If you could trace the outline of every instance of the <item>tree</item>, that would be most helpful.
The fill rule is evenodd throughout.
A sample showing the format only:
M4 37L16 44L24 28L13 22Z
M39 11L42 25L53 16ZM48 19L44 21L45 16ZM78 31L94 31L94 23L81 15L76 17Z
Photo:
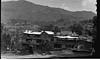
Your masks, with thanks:
M72 25L68 28L73 32L76 32L77 34L82 35L83 26L82 28L81 24L77 23L76 23Z
M93 19L93 25L94 23L93 28L92 34L93 33L92 35L94 40L96 40L97 30L96 31L97 27L97 16L94 16Z
M1 50L5 50L3 51L8 50L6 49L10 47L10 41L11 37L9 33L8 34L8 29L6 27L5 29L3 25L2 27L1 38Z
M84 33L83 34L90 36L95 35L96 32L94 34L95 29L96 31L95 25L95 20L96 22L95 18L95 17L92 19L81 21L80 22L80 23L83 27L83 31Z
M2 33L4 26L3 22L2 24L1 22L1 33Z
M42 28L42 30L52 31L52 30L54 26L51 24L47 25L44 25Z
M61 30L58 26L54 26L54 29L52 30L56 35L56 33L61 31Z

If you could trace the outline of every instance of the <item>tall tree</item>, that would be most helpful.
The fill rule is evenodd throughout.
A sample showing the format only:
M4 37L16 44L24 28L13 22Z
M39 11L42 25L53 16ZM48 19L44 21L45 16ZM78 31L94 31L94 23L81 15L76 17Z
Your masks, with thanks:
M68 28L73 32L75 32L80 35L82 34L83 26L82 28L81 24L77 23L72 25Z

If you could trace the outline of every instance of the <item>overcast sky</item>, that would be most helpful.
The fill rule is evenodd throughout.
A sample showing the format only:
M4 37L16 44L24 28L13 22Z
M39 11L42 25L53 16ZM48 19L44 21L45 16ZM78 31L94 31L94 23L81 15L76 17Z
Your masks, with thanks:
M96 0L27 0L27 1L30 1L37 4L40 4L41 5L51 6L51 7L58 7L58 8L63 8L63 9L70 10L70 11L81 11L81 10L92 11L96 13L96 9L97 9L95 5L97 4ZM2 0L2 1L11 1L11 0ZM12 0L13 2L14 0ZM15 0L16 1L16 0Z

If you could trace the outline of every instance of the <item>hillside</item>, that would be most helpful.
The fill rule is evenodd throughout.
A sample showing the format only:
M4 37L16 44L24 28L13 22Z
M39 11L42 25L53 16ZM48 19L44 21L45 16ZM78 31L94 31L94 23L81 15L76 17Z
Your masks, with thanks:
M81 20L84 20L93 18L93 16L97 15L92 12L88 11L81 11L73 12L66 10L58 8L51 7L39 5L32 3L28 1L10 1L8 2L1 2L1 21L2 23L6 23L10 22L11 19L15 21L14 22L13 24L26 22L30 24L46 24L50 23L58 25L62 25L66 24L64 25L69 25L75 22L77 22ZM61 20L62 18L63 20L63 21Z

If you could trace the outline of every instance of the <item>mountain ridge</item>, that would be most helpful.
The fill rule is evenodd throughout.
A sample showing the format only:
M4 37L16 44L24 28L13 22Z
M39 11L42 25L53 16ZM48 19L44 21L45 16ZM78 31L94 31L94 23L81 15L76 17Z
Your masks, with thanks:
M67 24L67 26L69 22L69 24L73 22L71 21L79 21L88 19L92 19L96 14L90 11L78 11L74 12L66 10L60 8L56 8L47 6L38 5L34 3L27 1L11 1L7 2L1 2L1 22L5 22L3 23L9 22L10 19L18 19L22 20L20 19L24 20L28 20L29 23L29 21L34 23L37 22L37 23L40 22L38 23L46 22L50 23L48 22L56 22L60 20L61 19L65 20L64 21L64 22L61 23L61 24L60 23L60 22L57 24L63 25L63 24Z

